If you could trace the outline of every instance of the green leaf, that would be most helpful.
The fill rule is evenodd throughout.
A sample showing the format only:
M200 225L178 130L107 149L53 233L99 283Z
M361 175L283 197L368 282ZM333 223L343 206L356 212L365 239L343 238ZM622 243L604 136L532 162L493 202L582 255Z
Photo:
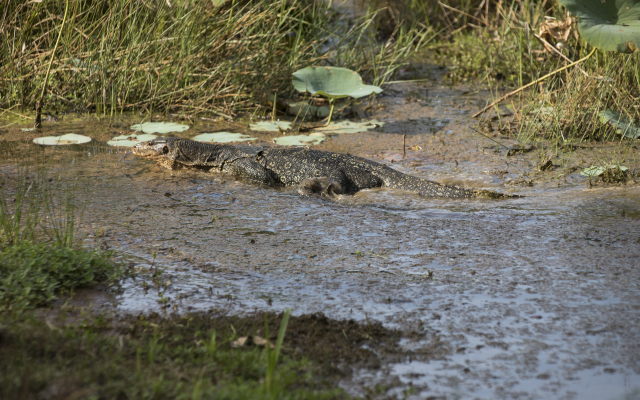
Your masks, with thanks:
M313 133L309 135L285 136L280 137L273 139L276 144L284 145L301 146L309 144L316 145L320 143L326 139L325 135L318 133Z
M640 45L640 0L559 0L560 3L579 18L578 29L586 41L597 48L608 51L617 51L623 53L633 53Z
M60 136L54 136L42 137L34 139L33 142L40 145L61 145L82 144L90 142L91 138L81 135L71 133Z
M250 125L250 130L261 131L275 131L286 130L291 128L292 123L287 121L278 121L274 122L268 121L258 122Z
M156 133L163 134L173 132L181 132L189 129L188 125L166 122L146 122L142 124L135 124L131 126L131 130L142 132L147 134Z
M256 140L257 138L242 134L238 133L220 132L214 133L206 133L195 136L192 140L203 142L210 142L223 143L234 142L249 141Z
M604 110L599 113L599 116L602 123L611 125L617 132L625 137L632 139L636 139L640 138L640 128L635 124L633 120L615 111L611 110Z
M364 121L358 122L344 121L336 123L330 123L329 125L315 129L315 131L320 132L327 134L347 134L364 132L384 125L384 123L376 120L369 121Z
M157 135L149 134L144 134L140 135L135 134L123 135L115 137L111 140L106 143L111 146L126 147L132 147L136 144L141 142L145 142L157 138Z
M358 98L366 96L375 93L381 93L382 89L376 86L368 85L364 84L359 74L346 68L334 67L307 67L293 73L293 85L296 90L303 93L307 92L323 96L332 99L337 99L349 97Z
M606 167L601 167L593 166L583 169L580 173L581 175L589 177L595 177L600 175L606 171Z

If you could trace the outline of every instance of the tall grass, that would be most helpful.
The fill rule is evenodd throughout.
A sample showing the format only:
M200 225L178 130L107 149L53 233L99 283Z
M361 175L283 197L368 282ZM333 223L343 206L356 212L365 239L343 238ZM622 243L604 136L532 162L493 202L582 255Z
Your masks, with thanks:
M235 112L252 108L266 98L291 90L291 72L310 64L337 64L357 70L369 78L388 79L394 69L410 55L424 30L403 31L402 39L386 42L382 48L374 45L374 32L369 31L367 19L355 22L356 28L343 31L337 13L323 2L278 0L232 0L216 2L182 0L149 2L145 1L115 0L103 1L69 0L69 18L62 29L62 35L52 69L45 103L50 106L93 111L101 115L136 109L147 110L206 112L231 117ZM0 16L0 106L34 107L38 91L44 83L45 66L51 55L62 21L64 2L26 2L12 1L5 4ZM344 57L345 44L365 43L367 51L350 51Z
M16 162L14 172L5 174L0 184L0 249L4 247L32 241L37 242L46 241L62 247L72 247L77 236L79 225L78 207L82 207L81 203L71 190L54 177L50 177L48 173L48 164L43 160L27 155L20 163Z
M593 48L579 36L575 22L568 39L556 52L546 48L535 36L542 24L549 21L566 19L569 13L555 1L518 0L509 2L500 0L376 0L377 7L386 7L379 14L378 23L400 23L408 21L432 28L439 33L436 39L430 46L435 61L449 66L447 79L453 83L462 82L482 85L496 91L520 87L587 55ZM628 55L598 50L595 55L579 66L556 75L526 92L512 98L515 110L515 120L499 120L499 131L511 131L521 141L552 138L564 146L568 141L610 140L619 138L612 127L601 122L598 113L608 108L640 122L640 52Z

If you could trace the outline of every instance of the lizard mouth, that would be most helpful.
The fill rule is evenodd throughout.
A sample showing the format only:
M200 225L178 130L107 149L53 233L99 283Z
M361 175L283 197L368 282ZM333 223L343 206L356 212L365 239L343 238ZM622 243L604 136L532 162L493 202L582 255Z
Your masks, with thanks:
M139 143L134 146L131 152L132 153L137 156L148 157L157 157L162 156L168 153L169 149L166 143Z

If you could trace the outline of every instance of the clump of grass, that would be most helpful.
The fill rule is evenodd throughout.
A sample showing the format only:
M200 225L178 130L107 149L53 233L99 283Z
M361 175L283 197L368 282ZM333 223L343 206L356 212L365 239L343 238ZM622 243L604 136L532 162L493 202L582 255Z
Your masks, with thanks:
M96 283L112 283L122 274L119 266L111 262L109 253L80 250L58 245L38 244L24 241L5 248L0 255L0 309L19 310L39 306L55 299L57 294L62 291L68 291L84 285Z
M632 120L640 118L640 110L638 106L640 99L640 53L626 54L598 51L595 55L580 66L583 70L575 69L553 79L543 85L538 93L532 93L528 104L523 107L522 114L527 118L522 118L518 136L521 141L528 141L542 138L555 140L561 143L572 141L582 142L599 141L616 141L621 139L612 125L603 123L600 117L601 111L612 110L619 112Z
M291 354L283 356L277 367L270 363L274 353L257 346L231 348L230 343L236 337L229 332L229 320L225 325L226 330L201 330L202 326L214 322L217 318L210 315L193 315L162 318L151 316L127 317L117 320L104 316L86 318L80 323L68 325L51 318L47 326L43 321L27 316L0 316L0 352L4 356L0 367L0 398L36 399L45 396L60 398L151 399L328 399L347 398L343 391L322 383L317 374L317 367L305 358Z
M299 1L236 0L221 2L189 1L153 2L118 0L105 3L69 0L69 18L61 28L65 2L9 2L0 16L0 106L29 108L35 105L39 91L44 83L45 67L60 30L62 34L52 69L45 103L50 107L95 111L101 115L126 110L154 110L211 113L228 117L239 111L253 109L265 98L291 90L290 77L292 72L305 66L327 64L348 67L368 77L386 79L413 50L413 43L423 32L404 31L402 40L395 40L376 47L368 29L372 15L347 27L336 12L323 2ZM355 43L365 43L364 50L343 51Z

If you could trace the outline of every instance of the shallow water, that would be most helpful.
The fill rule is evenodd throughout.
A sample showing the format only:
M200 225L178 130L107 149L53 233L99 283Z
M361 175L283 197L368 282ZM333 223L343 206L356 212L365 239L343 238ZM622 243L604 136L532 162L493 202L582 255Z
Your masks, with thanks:
M412 388L414 398L430 398L526 399L549 398L575 399L638 398L640 391L640 189L635 185L588 188L578 172L559 168L546 173L534 172L538 154L530 153L509 157L489 141L470 132L472 105L481 102L485 93L430 84L399 84L384 93L379 119L388 122L382 130L332 137L316 148L364 156L414 175L454 184L522 194L525 198L504 200L461 200L424 198L411 193L379 189L333 199L300 196L293 188L276 189L253 186L224 176L198 171L166 171L145 160L129 158L117 163L123 153L103 144L139 118L127 115L110 124L85 116L45 125L46 134L73 132L93 137L92 145L40 150L56 159L51 168L87 205L83 214L85 245L111 249L140 272L107 302L119 313L179 312L214 309L232 314L292 308L294 315L321 312L334 319L379 320L408 332L402 346L414 351L415 357L374 370L362 370L340 384L350 392L358 394L366 384L388 383L391 395ZM247 123L199 121L180 137L218 130L246 132ZM0 130L5 142L36 135L16 125ZM426 350L437 339L449 350L445 359L436 359ZM258 133L261 146L280 134ZM590 157L586 151L575 151L569 163ZM164 271L157 280L151 277L151 265ZM534 186L516 184L523 177L534 180ZM5 161L2 173L12 174L11 161ZM407 155L403 158L402 135L406 135ZM6 151L4 158L14 157L16 152ZM561 165L562 154L553 162Z

